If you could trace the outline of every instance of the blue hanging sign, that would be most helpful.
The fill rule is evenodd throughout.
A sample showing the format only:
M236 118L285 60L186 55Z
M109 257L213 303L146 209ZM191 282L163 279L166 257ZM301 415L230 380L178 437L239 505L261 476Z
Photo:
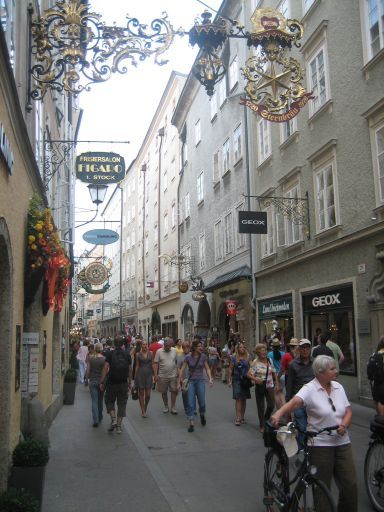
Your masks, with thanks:
M119 234L113 230L103 229L95 229L85 232L83 235L83 239L87 242L96 245L106 245L111 244L119 240Z

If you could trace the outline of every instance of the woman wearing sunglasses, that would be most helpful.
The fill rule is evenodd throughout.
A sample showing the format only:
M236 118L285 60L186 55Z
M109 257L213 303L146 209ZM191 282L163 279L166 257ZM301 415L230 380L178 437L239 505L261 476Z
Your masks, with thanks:
M336 381L337 373L335 361L331 356L321 355L314 359L312 366L315 378L303 386L292 399L279 409L271 418L273 425L277 426L284 415L293 412L296 408L305 407L308 418L307 431L318 431L323 428L338 425L337 431L332 436L325 433L321 434L314 438L313 444L310 448L310 462L319 469L315 475L330 488L333 476L339 491L339 497L338 512L357 512L358 503L356 473L353 459L350 439L347 430L352 421L352 409L342 385Z

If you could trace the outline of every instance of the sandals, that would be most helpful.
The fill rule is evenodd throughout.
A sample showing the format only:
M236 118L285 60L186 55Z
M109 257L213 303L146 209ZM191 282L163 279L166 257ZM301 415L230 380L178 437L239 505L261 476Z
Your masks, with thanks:
M246 420L244 419L242 419L240 420L241 424L246 424Z
M238 426L242 425L241 424L241 420L236 419L235 421L235 425Z

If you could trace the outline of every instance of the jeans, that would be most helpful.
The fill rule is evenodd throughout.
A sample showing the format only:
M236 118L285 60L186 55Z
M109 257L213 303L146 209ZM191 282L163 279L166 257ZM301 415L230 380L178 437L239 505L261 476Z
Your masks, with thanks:
M265 384L256 384L255 389L255 396L258 414L260 428L265 428L265 423L270 417L274 409L275 404L274 395L274 388L266 388ZM264 406L266 401L266 407Z
M100 389L99 382L97 381L91 381L89 384L89 388L91 397L92 405L92 411L93 423L97 424L102 420L103 414L103 393Z
M87 366L85 361L79 360L78 359L79 367L79 375L80 383L84 384L85 375Z
M299 429L303 431L306 431L307 425L307 416L306 409L303 407L296 409L293 414L294 414L294 419ZM304 435L300 433L299 433L297 438L299 450L303 449L304 447Z
M204 380L194 380L190 379L189 386L187 394L187 416L190 421L194 420L195 406L195 398L196 396L199 406L199 411L200 415L205 415L206 406L205 401L205 384Z

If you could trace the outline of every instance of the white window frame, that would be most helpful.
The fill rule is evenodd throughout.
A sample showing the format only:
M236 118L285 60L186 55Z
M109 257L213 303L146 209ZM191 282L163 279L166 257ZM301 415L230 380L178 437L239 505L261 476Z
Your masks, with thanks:
M217 89L218 105L220 109L226 101L227 94L226 87L226 77L224 76L221 81L217 84Z
M233 156L235 166L241 159L242 157L242 125L241 123L234 129L233 134Z
M197 178L197 203L200 204L204 199L204 171L201 171Z
M297 117L294 117L294 118L284 123L280 123L280 140L281 144L283 143L291 137L297 130Z
M204 270L206 266L206 259L205 240L205 235L206 234L202 233L199 236L199 268L200 270Z
M378 194L378 198L380 203L384 203L384 121L374 130L375 148L376 180L377 184ZM382 142L379 141L379 132L382 132Z
M215 91L213 95L211 97L209 101L210 101L210 118L212 122L217 116L218 108L218 101L217 92Z
M364 14L362 18L365 22L365 33L367 50L368 60L370 60L378 54L384 47L384 5L382 0L364 0ZM371 29L375 24L370 22L370 18L372 15L373 10L370 10L370 3L375 4L375 10L377 14L376 18L378 27L378 34L374 40L378 40L378 49L373 50Z
M212 161L212 173L213 185L214 185L220 181L220 177L221 169L220 170L221 162L221 150L219 149L213 154Z
M201 141L201 125L200 118L195 124L195 146L197 146Z
M135 256L133 253L131 256L131 278L135 277L136 269L136 263Z
M184 205L185 219L188 219L190 216L190 196L189 192L187 192L184 197Z
M271 134L270 123L266 119L260 118L257 125L258 143L258 157L259 165L263 163L272 154L271 141Z
M290 17L290 0L281 0L281 1L278 6L277 9L285 18L289 19Z
M215 262L219 262L223 260L223 249L222 224L222 220L220 219L214 223L214 242L215 258Z
M261 258L265 258L270 256L276 253L276 233L275 212L273 204L264 210L267 214L267 219L268 233L261 235Z
M168 174L167 170L165 170L163 176L163 192L166 192L168 188Z
M247 235L243 233L240 233L238 229L235 230L236 236L236 251L238 252L245 248L246 246ZM244 211L245 207L245 202L243 202L235 206L235 215L234 220L235 226L238 226L239 213L240 211Z
M171 214L171 229L173 230L176 226L176 204L174 204L172 205Z
M331 229L339 224L339 208L337 184L336 173L336 163L334 158L328 160L320 166L314 169L314 185L316 202L315 200L316 224L316 232L320 233ZM327 188L319 191L319 180L321 175L323 175L323 183L325 183L324 175L329 173L329 168L332 176L333 201L334 215L335 220L333 225L330 222L330 217L327 213L332 205L329 202L329 194ZM321 218L324 214L324 225L322 226ZM323 208L320 203L321 199L323 199Z
M224 255L227 256L231 254L232 254L233 250L233 213L234 212L230 211L224 215Z
M168 236L169 228L169 224L168 213L165 213L163 218L164 234L163 236L166 237Z
M327 47L325 40L323 40L310 55L308 59L307 70L307 74L309 85L308 89L313 92L314 99L309 102L309 115L310 117L318 111L331 97L329 78L329 69ZM322 52L323 56L323 72L321 75L321 70L319 64L319 57ZM313 64L316 64L316 74L312 75ZM319 93L319 78L321 83ZM325 92L321 97L320 92ZM316 75L316 81L312 78Z
M186 246L181 250L181 255L184 256L185 260L187 261L191 261L191 244L190 244ZM187 279L189 274L190 274L190 265L183 265L180 270L181 278L183 280Z
M224 176L230 169L230 138L226 139L222 146L221 159L221 175Z
M239 81L239 71L238 60L238 56L236 55L232 60L230 63L228 72L229 78L229 90L231 91L235 88Z
M287 246L294 245L302 240L302 231L301 226L293 221L292 216L284 215L285 223L285 242ZM298 199L300 196L300 192L299 183L297 182L284 192L284 197L292 199ZM297 201L291 201L293 207L298 205ZM278 224L278 221L275 223Z
M316 0L303 0L303 10L304 14L309 11L309 10Z

